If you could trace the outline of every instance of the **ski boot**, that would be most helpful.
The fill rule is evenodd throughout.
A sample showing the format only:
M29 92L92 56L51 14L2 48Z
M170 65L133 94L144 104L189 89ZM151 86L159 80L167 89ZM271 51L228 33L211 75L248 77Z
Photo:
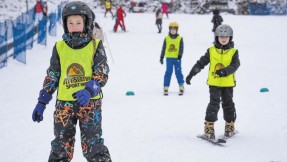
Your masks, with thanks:
M164 87L164 95L167 96L168 96L168 88L170 87Z
M185 86L181 85L179 87L179 94L180 96L183 95L184 91L184 87Z
M224 136L228 138L231 137L236 133L234 127L234 122L230 121L232 122L226 122L225 127L225 131Z
M204 136L209 139L215 139L214 123L215 122L207 122L207 121L203 124L205 124L204 131Z

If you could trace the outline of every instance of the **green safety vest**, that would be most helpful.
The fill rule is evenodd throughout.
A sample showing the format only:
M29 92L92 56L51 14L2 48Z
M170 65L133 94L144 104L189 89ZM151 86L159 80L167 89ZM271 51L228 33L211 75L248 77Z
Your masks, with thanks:
M219 49L217 49L213 46L209 48L210 60L210 64L208 78L207 84L211 86L224 87L234 87L236 82L234 73L224 77L220 77L216 76L215 71L225 67L229 66L236 51L236 49L234 48L232 48L223 52L222 54L217 51Z
M109 2L105 2L106 9L110 9L111 7L111 3Z
M182 38L181 36L177 36L177 38L175 39L173 39L169 36L168 35L165 39L166 41L166 45L165 54L166 58L178 58L179 52L179 50L180 42Z
M69 101L73 101L77 100L73 98L72 94L76 92L85 88L86 83L90 81L92 78L92 70L94 54L98 45L99 41L98 39L95 41L90 41L88 45L87 44L84 48L78 49L73 49L68 46L64 41L60 41L56 43L56 47L59 57L61 68L61 74L59 83L57 99L60 100ZM96 96L90 99L98 99L102 97L101 93ZM95 47L94 43L96 43Z

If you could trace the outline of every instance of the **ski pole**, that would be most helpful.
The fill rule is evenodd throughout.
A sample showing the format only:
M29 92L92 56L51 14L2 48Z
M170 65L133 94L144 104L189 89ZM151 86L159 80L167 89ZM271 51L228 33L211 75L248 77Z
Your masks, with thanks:
M113 64L114 64L114 61L112 53L109 45L107 37L105 31L104 34L107 44L109 51Z

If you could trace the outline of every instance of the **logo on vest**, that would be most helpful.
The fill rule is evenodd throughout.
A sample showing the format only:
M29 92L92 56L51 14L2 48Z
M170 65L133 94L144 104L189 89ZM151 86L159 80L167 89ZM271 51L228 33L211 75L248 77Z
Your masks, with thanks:
M215 66L213 73L212 71L212 75L214 78L218 78L219 77L216 73L216 69L217 70L224 68L224 65L221 63L217 63Z
M177 52L177 50L174 44L170 44L168 51L171 52Z
M72 88L78 87L81 86L85 86L86 84L91 78L90 76L85 76L85 71L83 67L80 64L74 63L67 68L67 78L64 79L63 85L65 85L67 89Z

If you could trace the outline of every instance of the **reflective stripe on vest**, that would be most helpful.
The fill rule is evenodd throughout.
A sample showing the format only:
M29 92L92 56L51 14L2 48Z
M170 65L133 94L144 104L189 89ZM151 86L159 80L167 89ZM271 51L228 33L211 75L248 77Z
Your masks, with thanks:
M90 81L92 78L92 68L93 64L94 54L100 40L96 40L96 45L94 45L94 41L90 41L90 43L83 48L79 49L73 49L68 46L64 41L61 41L56 43L56 47L59 57L61 68L61 74L59 83L57 99L59 100L70 101L75 101L75 100L72 96L72 94L76 92L85 88L86 83ZM101 98L102 94L100 94L96 96L91 99L97 99Z
M210 64L208 78L207 84L211 86L226 87L234 87L235 85L235 77L234 73L229 75L225 77L217 77L215 73L215 71L225 67L229 66L232 60L233 55L235 54L236 50L235 48L232 48L228 50L223 52L223 54L219 53L215 47L213 46L209 48L210 60Z
M179 52L179 50L180 42L182 38L181 36L177 36L177 38L175 39L173 39L169 36L168 36L164 39L166 39L166 45L165 54L166 58L178 58Z

